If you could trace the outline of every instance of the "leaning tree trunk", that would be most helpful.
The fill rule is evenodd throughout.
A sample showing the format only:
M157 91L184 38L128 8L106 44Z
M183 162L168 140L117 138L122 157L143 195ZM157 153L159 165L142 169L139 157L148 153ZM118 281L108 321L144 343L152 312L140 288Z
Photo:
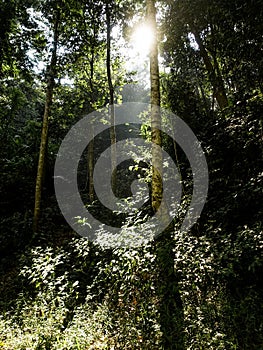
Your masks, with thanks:
M225 89L223 80L216 60L214 56L215 68L213 65L206 49L198 32L194 30L194 33L195 39L199 47L200 54L203 60L209 76L209 79L214 91L214 95L219 106L222 110L228 106L228 101Z
M47 81L46 98L43 118L41 138L39 156L37 172L35 192L35 203L34 208L33 227L33 231L36 232L38 228L38 226L41 210L41 203L42 193L44 174L46 153L47 149L48 135L48 126L53 96L53 92L55 84L55 79L57 60L57 52L58 40L59 32L58 34L59 18L59 12L57 12L55 18L53 40L53 46L51 59L49 67L47 69Z
M112 30L111 21L111 11L109 6L109 2L107 0L106 5L106 14L107 36L107 57L106 61L107 69L107 74L109 90L110 100L109 98L110 118L110 124L111 122L110 130L111 152L111 163L112 179L111 184L112 182L112 188L114 194L116 191L116 180L117 182L116 171L117 162L116 155L116 140L115 119L114 96L114 90L112 81L111 66L111 28Z

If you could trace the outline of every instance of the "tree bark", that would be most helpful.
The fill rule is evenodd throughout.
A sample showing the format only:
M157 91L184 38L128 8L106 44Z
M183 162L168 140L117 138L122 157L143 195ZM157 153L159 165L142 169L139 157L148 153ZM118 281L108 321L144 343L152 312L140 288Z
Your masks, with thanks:
M88 189L89 197L90 202L93 202L95 198L94 183L93 177L94 167L94 127L93 122L91 119L90 128L91 140L88 146L87 154L88 162L88 177L89 185ZM95 98L94 93L94 87L93 83L94 77L94 73L95 51L96 34L95 25L95 17L93 13L93 38L91 48L90 72L90 79L91 101L91 109L95 108L94 107Z
M112 181L111 181L113 193L115 193L117 185L116 184L117 179L116 176L116 168L117 164L116 153L116 142L115 119L114 96L114 89L112 81L111 66L111 28L112 30L111 21L111 11L108 0L106 3L106 14L107 36L107 55L106 62L107 70L107 74L109 90L109 94L110 122L110 130L111 152L111 163Z
M183 319L182 305L178 288L178 283L174 269L173 236L173 225L171 224L166 229L156 240L156 251L159 268L158 275L158 281L157 292L159 296L159 306L161 330L163 334L162 339L162 348L167 349L183 349L182 325ZM158 56L158 45L155 0L146 0L148 25L152 28L154 38L150 53L150 70L151 92L151 119L152 141L152 163L153 167L152 182L152 207L155 213L159 208L159 218L164 222L169 221L168 211L165 205L161 209L160 205L162 201L163 188L162 179L162 173L163 160L161 146L162 146L161 129L160 96L160 86Z
M48 135L48 126L53 96L53 92L55 84L55 80L57 60L57 50L59 34L59 29L58 31L60 17L59 10L57 10L55 15L54 26L53 43L52 54L50 64L47 70L47 84L45 105L42 126L41 138L39 156L37 172L35 191L34 218L33 216L33 232L36 232L38 229L39 220L41 211L41 203L42 193L44 174L46 153L47 149Z
M157 211L161 203L162 199L162 193L163 189L162 182L162 161L163 163L161 147L162 146L161 129L160 101L160 83L159 74L158 53L157 30L156 17L155 0L147 0L147 17L148 23L151 28L153 32L153 41L152 45L150 49L150 71L151 93L151 127L152 149L152 207L155 213Z
M87 149L88 177L88 190L89 198L90 202L93 202L95 198L94 185L93 177L94 167L94 128L91 120L90 131L90 141Z
M199 33L195 30L194 33L195 39L199 47L201 57L202 57L206 68L208 72L210 81L213 87L214 93L214 95L219 106L221 110L222 110L228 106L228 101L223 81L222 77L220 73L218 65L216 61L216 66L214 67L211 61L207 51L203 43Z

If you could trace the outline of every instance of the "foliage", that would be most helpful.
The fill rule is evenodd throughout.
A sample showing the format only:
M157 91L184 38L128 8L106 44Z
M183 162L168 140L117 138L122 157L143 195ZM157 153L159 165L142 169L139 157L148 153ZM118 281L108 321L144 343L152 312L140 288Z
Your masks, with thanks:
M163 144L180 169L183 187L181 208L173 229L141 247L111 249L97 245L75 235L61 217L54 194L53 181L53 168L60 143L73 124L85 114L108 103L108 97L105 63L105 4L101 1L13 1L1 1L0 18L0 168L0 214L0 251L1 255L0 276L0 348L7 349L223 349L257 350L262 349L263 306L262 177L262 113L263 109L262 82L262 5L260 1L166 1L162 6L160 33L164 39L161 45L165 72L161 76L162 104L187 122L201 142L208 162L210 180L208 197L202 216L190 232L180 233L179 226L187 211L191 199L192 176L188 161L180 148L164 135ZM55 93L51 114L44 186L43 207L39 233L31 235L33 195L44 102L44 76L41 71L51 53L50 34L52 23L48 23L55 3L62 10L59 55ZM113 48L113 71L116 100L121 93L124 101L148 101L149 90L144 82L137 83L124 72L122 52L116 39ZM116 1L112 7L114 23L127 31L135 9L141 9L142 1ZM134 218L130 213L127 222L102 209L98 202L90 203L83 197L95 215L102 220L118 222L125 233L129 230L130 220L138 224L145 211L137 212ZM220 110L215 98L215 88L211 74L222 79L228 102L227 108ZM194 34L199 34L214 71L208 71ZM141 176L149 176L144 164L131 163L129 170L131 178L139 168ZM127 196L127 174L122 169L119 191ZM105 147L110 143L106 133L99 137ZM147 120L142 131L145 137L150 135Z

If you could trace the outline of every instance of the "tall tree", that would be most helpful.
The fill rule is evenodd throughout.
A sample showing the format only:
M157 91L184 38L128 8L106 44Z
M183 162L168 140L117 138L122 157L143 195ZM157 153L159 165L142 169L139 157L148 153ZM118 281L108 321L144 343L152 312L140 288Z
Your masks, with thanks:
M153 41L150 50L150 72L151 94L151 126L152 148L152 164L153 162L152 171L152 207L155 212L157 211L160 205L162 198L162 161L163 163L161 148L162 144L161 133L161 126L160 103L160 79L159 74L158 53L157 32L156 17L155 0L147 0L146 4L147 8L147 17L148 23L152 31L153 35Z
M41 206L42 191L44 175L45 164L45 160L47 148L48 136L48 127L51 108L55 83L56 72L57 62L57 53L59 37L60 12L61 10L57 5L54 12L53 23L53 44L51 57L49 66L47 68L47 81L46 96L44 113L43 118L41 138L38 164L36 181L35 194L34 216L33 219L33 231L36 232L38 228Z
M114 95L114 89L112 81L111 66L111 32L112 28L111 17L111 1L107 0L106 5L106 14L107 36L107 56L106 60L107 70L107 74L109 89L109 93L110 123L111 123L110 130L111 152L112 184L112 188L114 193L116 190L116 169L117 163L116 154L117 156L116 149L116 139L115 122L115 118Z
M172 230L173 225L169 225L166 229L157 239L157 258L159 266L158 292L160 299L160 306L159 304L161 329L163 334L162 345L164 349L183 349L183 338L181 334L183 314L182 313L182 305L178 288L178 284L177 277L174 270L174 260ZM153 42L150 51L150 71L151 93L151 125L152 147L152 207L154 211L159 211L159 219L168 224L168 212L166 206L162 204L161 206L163 190L162 179L162 169L163 165L161 127L161 114L160 107L161 103L160 84L158 57L158 51L157 28L155 0L147 0L146 3L148 23L153 33Z
M99 3L92 2L90 3L85 3L83 7L82 16L80 25L84 23L84 29L83 34L81 40L81 44L83 48L83 56L87 58L88 64L85 68L88 78L88 85L86 90L88 91L86 104L84 102L84 113L89 113L94 109L96 104L98 105L98 95L96 87L96 69L98 69L95 64L96 59L98 62L98 52L104 53L101 42L99 41L98 36L101 30L102 31L100 18L102 5ZM87 176L89 200L93 202L95 198L95 194L93 177L94 167L94 127L91 119L89 132L90 140L87 150L87 168L88 176Z
M262 91L262 23L261 19L263 11L262 1L256 0L252 1L242 0L226 2L200 0L193 2L189 0L180 0L176 1L168 0L166 4L166 13L163 25L167 40L164 44L166 60L173 69L183 78L186 68L182 74L182 67L188 66L189 73L195 64L198 69L198 74L202 81L202 87L207 96L211 101L211 95L221 110L232 106L234 102L241 101L245 98L257 95ZM190 52L195 62L191 59ZM190 76L188 80L193 81ZM193 79L196 74L192 74Z
M223 74L223 65L224 59L219 55L218 48L220 45L221 37L215 28L218 28L219 23L217 18L223 18L221 5L213 1L208 3L203 1L192 3L189 1L179 1L177 2L170 1L166 9L166 13L164 25L164 29L167 34L167 40L165 44L166 58L170 61L170 65L176 70L181 70L182 64L188 65L188 71L190 72L194 66L199 69L195 72L191 72L192 77L190 80L196 79L200 71L203 76L203 83L207 79L208 83L206 89L209 93L216 101L220 109L226 108L229 104L228 97L227 82ZM180 75L183 77L184 73ZM217 13L220 12L221 16Z

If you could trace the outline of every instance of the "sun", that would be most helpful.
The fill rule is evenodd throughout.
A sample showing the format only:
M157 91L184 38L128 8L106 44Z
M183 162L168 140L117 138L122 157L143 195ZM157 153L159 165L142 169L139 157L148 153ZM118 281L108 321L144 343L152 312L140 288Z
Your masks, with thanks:
M137 26L133 34L132 35L131 40L133 47L134 50L139 54L145 56L149 54L151 46L153 42L154 38L153 30L150 26L145 24L140 24L142 25Z

